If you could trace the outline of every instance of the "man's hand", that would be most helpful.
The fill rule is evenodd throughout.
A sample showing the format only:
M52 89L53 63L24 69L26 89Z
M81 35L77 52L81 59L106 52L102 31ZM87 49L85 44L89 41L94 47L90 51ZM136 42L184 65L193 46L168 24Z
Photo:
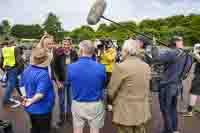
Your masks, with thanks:
M22 104L23 106L28 107L32 105L32 104L37 102L41 100L44 96L44 94L40 93L36 93L35 96L34 96L31 98L24 98ZM22 98L23 98L23 97L22 96Z
M22 103L23 106L28 107L33 104L33 100L31 99L27 99L25 98Z
M56 81L56 86L57 84L58 89L63 89L64 87L63 83L59 81Z
M97 57L100 57L101 55L101 50L98 49Z

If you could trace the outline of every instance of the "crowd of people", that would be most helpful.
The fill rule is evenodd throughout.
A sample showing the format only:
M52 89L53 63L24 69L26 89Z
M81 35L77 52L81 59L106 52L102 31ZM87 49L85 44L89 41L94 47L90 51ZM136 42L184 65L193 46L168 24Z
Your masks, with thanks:
M151 119L151 108L150 99L152 86L156 83L159 96L160 110L161 110L164 123L163 133L178 133L178 121L177 108L178 96L183 92L183 86L182 82L187 76L193 63L196 62L195 69L195 74L191 88L191 101L188 106L188 110L184 114L184 116L192 116L195 104L200 93L200 89L198 85L200 82L199 78L200 72L199 66L200 62L200 44L195 44L193 54L190 54L184 50L183 38L179 36L174 36L170 41L169 48L161 48L153 45L149 39L143 36L138 36L134 39L125 40L120 52L114 46L111 40L100 40L97 44L90 40L84 40L80 42L78 51L74 46L72 40L69 36L63 40L62 45L56 45L54 38L50 35L46 34L41 39L39 43L32 48L29 65L24 66L23 55L21 49L16 46L14 41L6 41L0 51L0 60L1 68L6 74L6 86L3 98L3 105L7 106L16 107L21 104L30 117L31 129L31 133L49 133L54 122L53 118L56 95L58 96L59 106L59 120L55 126L62 127L68 122L73 125L74 133L83 133L83 129L87 123L90 128L90 133L99 133L101 128L103 128L106 114L106 111L112 111L113 115L113 123L116 127L118 133L146 133L147 124ZM163 65L164 69L157 80L157 82L153 82L152 69L157 62ZM15 88L20 96L20 102L12 98L12 94Z

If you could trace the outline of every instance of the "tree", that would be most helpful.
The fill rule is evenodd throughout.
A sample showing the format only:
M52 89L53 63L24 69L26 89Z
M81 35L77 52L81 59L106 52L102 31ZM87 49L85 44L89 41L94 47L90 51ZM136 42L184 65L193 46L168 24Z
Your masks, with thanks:
M41 26L37 24L35 25L24 25L16 24L18 25L14 25L11 30L11 35L18 38L34 39L38 39L42 36L43 32L43 30Z
M4 37L5 35L7 38L10 34L11 28L10 24L8 20L3 20L1 23L1 29L0 30L2 31L0 31Z
M130 30L135 29L136 31L137 27L137 26L135 22L133 21L129 21L125 22L120 22L121 25L125 28L129 29Z
M0 35L3 35L3 27L4 26L0 25Z
M71 37L76 40L76 44L77 43L83 40L91 40L95 38L95 32L91 27L87 26L80 26L82 27L73 30L70 34Z
M188 18L183 15L178 15L176 16L172 16L165 19L165 21L166 21L169 28L172 28L178 26L182 26L188 22L189 21L191 20L187 19Z
M159 25L158 25L156 20L145 19L147 20L143 20L139 25L139 28L142 30L150 28L151 29L155 29L159 27Z
M60 22L58 17L54 14L50 12L51 13L49 13L47 18L43 24L43 29L48 33L56 37L56 36L58 32L62 32L63 30L61 24L61 22Z
M56 38L55 36L57 42L62 42L62 40L63 40L65 36L65 32L57 32L56 34Z
M97 31L95 34L95 38L98 39L109 38L110 37L110 33L103 31Z
M103 23L102 24L101 23L97 29L97 32L110 32L109 27L107 24Z
M185 44L191 46L195 43L200 42L200 14L191 14L187 16L181 15L173 16L165 18L155 19L148 19L144 20L137 24L133 21L118 22L124 27L120 27L115 24L107 24L101 23L95 32L90 26L82 26L71 31L71 32L63 30L60 22L58 17L54 13L49 13L47 18L41 27L40 25L16 25L12 27L11 34L12 35L18 38L40 38L44 30L53 35L54 35L57 41L62 41L64 37L68 36L72 37L75 41L77 43L82 40L89 39L100 39L107 38L117 40L121 43L126 39L131 36L137 35L131 30L135 30L146 34L152 37L155 37L160 40L164 42L168 42L173 35L180 35L184 37ZM0 26L0 36L6 33L9 33L10 25L8 21L4 20Z

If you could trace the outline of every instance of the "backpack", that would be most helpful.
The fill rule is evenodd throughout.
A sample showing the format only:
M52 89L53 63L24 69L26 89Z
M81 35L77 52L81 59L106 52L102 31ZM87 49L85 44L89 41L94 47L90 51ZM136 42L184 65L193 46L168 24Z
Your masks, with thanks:
M193 63L193 59L192 55L191 55L187 52L185 52L185 57L186 57L183 70L182 71L180 75L180 78L183 80L185 80L188 76L192 67Z
M181 74L180 72L179 78L182 80L185 80L188 76L192 67L193 63L193 56L188 52L190 51L186 51L182 49L177 49L179 50L179 54L177 56L174 61L171 62L172 64L177 62L179 60L185 57L184 65L184 69L183 67Z
M172 62L171 62L168 64L163 65L159 64L161 65L158 64L158 65L160 69L161 70L166 71L166 70L168 67L168 65L174 63L179 60L183 58L184 56L185 58L185 60L183 69L179 76L181 80L185 80L188 76L192 67L193 63L193 59L192 55L187 52L180 49L178 50L180 50L180 54L178 55L177 55L176 59ZM159 79L155 77L150 80L150 90L153 92L159 92L159 85L160 79L161 78L162 78L161 74ZM158 72L161 73L162 73L162 71ZM166 67L163 67L164 66Z

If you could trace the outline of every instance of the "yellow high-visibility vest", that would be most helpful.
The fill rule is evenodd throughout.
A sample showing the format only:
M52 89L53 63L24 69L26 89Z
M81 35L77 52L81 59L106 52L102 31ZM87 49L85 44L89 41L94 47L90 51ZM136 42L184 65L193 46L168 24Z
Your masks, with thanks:
M3 65L4 69L6 66L9 67L14 67L16 63L15 58L15 47L6 47L2 49L3 59Z

